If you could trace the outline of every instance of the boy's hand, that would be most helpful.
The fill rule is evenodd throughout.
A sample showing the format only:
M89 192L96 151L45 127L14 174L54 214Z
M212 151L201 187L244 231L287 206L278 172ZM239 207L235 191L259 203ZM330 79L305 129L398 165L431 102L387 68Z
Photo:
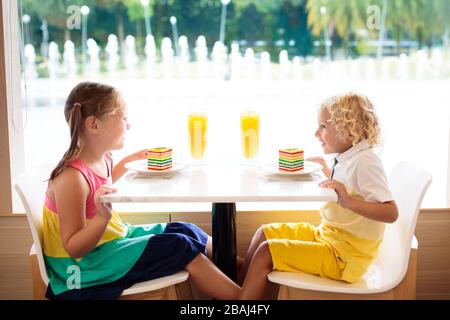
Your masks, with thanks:
M334 189L338 197L338 202L342 207L347 208L348 208L351 200L351 198L348 194L345 185L335 180L327 179L319 184L320 187Z
M310 157L312 158L307 158L306 161L309 161L314 162L319 164L323 167L322 170L322 171L326 177L329 177L330 175L330 170L324 158L320 157Z
M317 163L323 166L323 167L327 167L327 165L325 159L321 157L309 157L311 158L307 158L306 161L309 161Z

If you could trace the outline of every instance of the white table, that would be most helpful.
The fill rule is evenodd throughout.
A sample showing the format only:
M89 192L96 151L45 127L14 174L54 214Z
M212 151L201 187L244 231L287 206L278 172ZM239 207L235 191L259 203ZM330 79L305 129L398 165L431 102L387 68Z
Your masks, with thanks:
M325 178L317 174L295 177L284 177L267 175L256 167L227 163L216 163L212 165L187 167L173 174L164 174L148 176L144 176L134 173L129 173L116 182L117 193L102 196L102 202L114 203L133 202L212 202L212 222L213 254L214 260L220 269L233 279L236 279L236 202L300 202L323 201L336 201L337 197L333 190L319 188L318 183Z

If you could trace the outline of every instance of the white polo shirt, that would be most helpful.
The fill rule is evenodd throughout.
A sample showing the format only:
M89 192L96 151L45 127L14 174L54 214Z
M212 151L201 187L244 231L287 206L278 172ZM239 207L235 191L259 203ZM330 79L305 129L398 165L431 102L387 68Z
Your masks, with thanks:
M363 140L348 150L336 156L337 163L334 168L334 172L333 179L343 183L351 196L369 202L385 202L393 200L382 163L369 144L367 140ZM377 240L382 239L384 231L384 223L366 218L360 215L342 207L337 204L333 205L329 203L319 210L322 218L322 224L326 223L340 229L351 233L359 238L371 240Z

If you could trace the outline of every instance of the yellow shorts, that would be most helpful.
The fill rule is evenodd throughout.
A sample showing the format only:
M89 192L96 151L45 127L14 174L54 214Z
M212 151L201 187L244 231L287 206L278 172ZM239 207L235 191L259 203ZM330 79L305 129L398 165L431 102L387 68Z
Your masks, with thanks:
M304 272L334 279L340 280L346 264L338 258L334 249L332 246L320 238L320 234L317 228L313 225L306 223L274 223L263 225L263 231L268 242L273 264L273 269L276 270L292 272Z

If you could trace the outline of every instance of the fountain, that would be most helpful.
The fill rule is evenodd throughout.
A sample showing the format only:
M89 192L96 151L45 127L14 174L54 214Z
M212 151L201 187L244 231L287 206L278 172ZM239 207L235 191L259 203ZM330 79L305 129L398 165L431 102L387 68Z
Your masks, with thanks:
M132 35L128 35L125 40L125 44L124 63L125 69L129 76L134 76L136 71L136 67L138 63L138 57L136 51L135 39Z
M281 80L287 80L289 77L289 75L291 67L291 63L290 63L287 50L282 50L279 54L279 60L280 72L279 76Z
M359 58L357 59L351 59L350 62L350 68L349 75L350 79L354 81L358 81L361 77L360 68L360 60Z
M206 40L205 36L201 35L197 38L194 51L195 53L197 64L197 77L202 78L206 77L207 72L208 52Z
M242 74L241 72L243 68L243 61L242 57L240 53L239 45L237 42L233 42L231 45L230 62L231 76L233 79L237 79L241 78Z
M24 48L24 69L25 73L24 74L25 78L30 80L33 79L37 79L38 75L36 69L36 57L35 48L30 44L26 44Z
M166 37L162 39L161 47L162 65L162 71L164 79L168 79L172 78L173 74L173 70L174 60L175 55L174 50L172 46L172 42L170 38Z
M326 75L327 79L334 81L343 81L347 79L348 78L346 74L343 69L342 63L338 62L328 62L327 65L327 70L328 74Z
M437 80L441 78L441 73L443 69L444 65L444 61L443 57L442 52L439 48L434 48L436 49L433 49L430 61L431 67L431 74L432 78Z
M270 80L271 78L271 65L270 56L269 52L265 51L261 53L260 67L261 73L261 78L264 80Z
M322 61L318 58L314 58L314 59L312 63L312 71L314 80L320 80L322 73Z
M42 37L41 50L41 54L44 58L48 58L49 48L49 37L48 24L46 20L43 20L40 30L42 31Z
M372 58L368 58L366 61L366 79L371 80L375 80L377 76L375 60Z
M188 78L189 74L189 70L188 69L190 60L190 56L188 40L187 36L181 35L178 40L178 43L180 51L180 56L178 60L178 65L180 73L181 78Z
M115 77L117 70L118 64L120 59L119 56L119 45L117 36L113 34L109 34L107 44L105 48L105 51L107 55L107 67L108 73L110 77Z
M49 43L48 50L48 72L51 85L55 85L56 80L60 73L61 66L60 63L60 55L58 47L59 46L53 41ZM48 97L50 106L55 106L58 104L57 93L52 90Z
M48 68L49 78L52 79L56 79L59 74L60 70L60 55L59 51L58 46L55 42L51 41L49 45L48 52L49 57L48 62Z
M301 80L302 80L303 76L302 72L301 59L300 57L296 56L295 58L294 56L292 63L293 67L293 71L294 79L298 81Z
M180 57L180 60L185 63L189 63L190 61L190 55L189 48L188 39L186 36L182 35L179 38Z
M397 58L397 75L399 79L404 81L408 79L409 67L409 59L407 55L403 53Z
M245 64L245 77L248 79L252 79L254 78L255 60L254 52L252 48L247 48L245 52L244 58Z
M215 78L220 79L225 79L227 76L227 50L226 46L222 43L218 41L214 44L212 51L211 58L212 56L212 61L214 66L214 70Z
M391 59L389 58L383 58L381 62L381 79L386 81L391 79L391 71L390 73L391 67Z
M100 71L100 62L99 57L100 49L95 40L91 38L90 37L87 41L87 53L89 57L89 60L87 68L87 75L90 77L95 77L99 75Z
M206 40L205 36L201 35L197 38L196 43L196 45L194 50L196 55L196 58L197 62L206 62L208 58L208 52Z
M418 50L418 52L416 54L416 80L421 81L424 79L425 73L427 69L427 65L428 61L426 51L424 50Z
M76 78L77 74L77 68L75 52L75 46L73 42L69 40L67 40L64 45L63 62L65 73L69 79L73 79Z
M146 44L144 49L146 57L146 74L148 78L156 78L156 62L157 58L156 47L155 41L153 35L148 35L146 38Z

